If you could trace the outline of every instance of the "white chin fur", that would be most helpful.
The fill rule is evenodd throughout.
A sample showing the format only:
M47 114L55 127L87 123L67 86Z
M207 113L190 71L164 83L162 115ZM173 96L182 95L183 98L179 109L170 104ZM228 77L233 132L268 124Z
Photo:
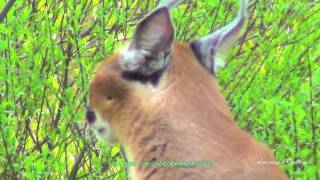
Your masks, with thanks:
M103 120L100 115L96 113L96 117L97 117L95 122L93 124L92 122L91 128L95 133L98 138L99 139L109 144L114 144L118 143L118 140L109 124L107 120Z

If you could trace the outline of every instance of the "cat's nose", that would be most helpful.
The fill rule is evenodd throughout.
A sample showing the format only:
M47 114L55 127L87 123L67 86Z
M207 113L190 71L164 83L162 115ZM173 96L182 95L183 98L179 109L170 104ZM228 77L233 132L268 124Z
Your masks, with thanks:
M89 107L87 109L86 115L86 119L89 124L91 124L95 122L96 120L96 116L94 111Z

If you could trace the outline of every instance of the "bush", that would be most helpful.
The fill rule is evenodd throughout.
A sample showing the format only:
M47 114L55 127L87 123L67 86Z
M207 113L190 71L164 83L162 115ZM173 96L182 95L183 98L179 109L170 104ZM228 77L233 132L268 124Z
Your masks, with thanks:
M137 22L155 7L155 1L70 0L67 1L0 1L0 11L9 2L14 4L0 21L0 175L1 179L97 179L126 179L126 168L111 165L115 162L123 161L122 152L118 146L109 146L95 139L85 125L84 116L89 82L98 62L124 44L131 35ZM320 3L316 1L305 1L285 0L281 1L251 1L248 25L244 36L230 54L226 67L221 70L217 76L237 122L240 127L250 132L257 139L269 145L282 167L292 179L319 179L320 109L319 105L320 95ZM172 11L176 29L176 37L179 42L187 42L202 36L230 21L236 13L239 4L235 0L217 1L200 0L183 2Z

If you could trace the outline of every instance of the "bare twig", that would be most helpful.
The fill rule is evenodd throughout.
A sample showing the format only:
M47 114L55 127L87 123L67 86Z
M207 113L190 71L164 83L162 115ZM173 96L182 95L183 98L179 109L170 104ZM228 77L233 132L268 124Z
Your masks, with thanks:
M318 166L318 147L316 133L316 123L314 111L314 102L313 89L312 91L313 85L313 80L312 65L309 58L308 68L309 72L309 76L310 80L309 79L310 93L310 114L311 120L312 134L313 150L314 158L314 162L313 162L315 167L317 168ZM317 170L315 173L316 180L317 179L319 179L319 175Z
M76 178L76 176L80 166L80 164L85 154L86 148L87 147L83 147L83 148L80 153L78 157L77 157L75 162L70 173L70 175L68 179L71 180L77 179Z
M0 14L0 24L6 16L9 11L15 2L17 0L9 0Z

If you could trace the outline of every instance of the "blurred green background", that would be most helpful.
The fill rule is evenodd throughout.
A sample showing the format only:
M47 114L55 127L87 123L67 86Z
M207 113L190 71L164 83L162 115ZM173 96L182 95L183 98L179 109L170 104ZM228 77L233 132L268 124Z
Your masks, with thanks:
M97 140L87 128L84 120L89 82L99 61L127 42L131 35L137 22L156 6L157 1L135 0L21 0L13 1L13 6L0 19L0 179L126 179L126 168L113 166L111 162L124 161L119 146L109 146ZM226 66L217 75L222 90L229 103L236 121L242 129L249 131L255 138L269 145L282 167L292 179L320 179L320 106L320 0L271 0L251 0L248 26L244 34L230 54ZM174 9L172 13L176 29L176 38L178 42L187 42L207 34L231 21L236 14L240 3L235 0L186 0ZM9 0L1 0L0 5L0 12L2 12Z

